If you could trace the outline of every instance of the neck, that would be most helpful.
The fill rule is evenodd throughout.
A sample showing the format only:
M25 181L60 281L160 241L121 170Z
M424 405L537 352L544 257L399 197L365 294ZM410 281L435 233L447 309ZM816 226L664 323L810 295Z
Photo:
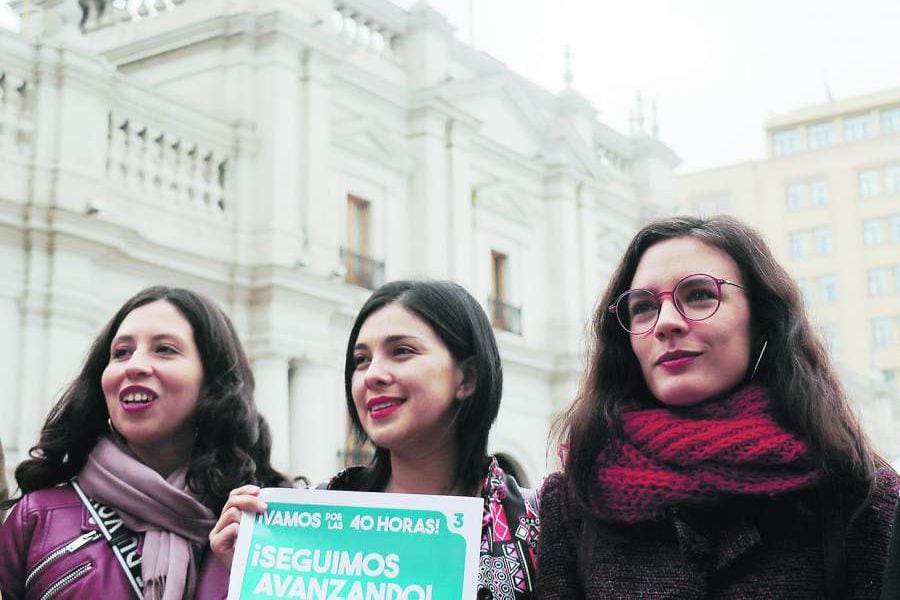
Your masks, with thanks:
M126 440L128 447L141 462L158 473L166 480L173 472L188 463L192 445L192 441L187 443L180 441L171 440L170 442L153 445L139 445Z
M450 495L463 495L463 491L455 489L453 482L456 465L456 457L455 448L449 448L445 447L429 453L402 452L392 451L390 456L391 464L391 476L384 491L392 493L404 493Z

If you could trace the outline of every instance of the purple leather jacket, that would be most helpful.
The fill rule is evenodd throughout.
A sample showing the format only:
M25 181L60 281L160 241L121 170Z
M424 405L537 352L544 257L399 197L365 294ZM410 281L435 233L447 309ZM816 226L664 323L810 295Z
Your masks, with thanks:
M3 600L62 599L86 598L127 600L135 595L120 565L95 525L91 523L86 509L70 485L31 492L16 504L0 528L0 590ZM210 552L205 552L196 598L204 600L221 600L227 596L229 573Z

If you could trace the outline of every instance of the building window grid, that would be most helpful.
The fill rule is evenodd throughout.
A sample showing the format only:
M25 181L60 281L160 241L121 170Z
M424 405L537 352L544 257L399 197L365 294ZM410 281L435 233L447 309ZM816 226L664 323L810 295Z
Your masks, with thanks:
M887 109L881 111L881 134L887 134L896 133L900 132L900 107Z
M814 231L814 235L816 250L817 254L831 254L833 250L833 238L831 230L828 228L819 228Z
M884 173L885 177L885 190L887 194L896 194L900 193L900 165L891 165L886 168Z
M868 246L880 245L883 241L882 225L880 219L869 219L864 221L863 226L863 232L864 244Z
M876 317L871 320L872 325L873 345L877 348L883 348L894 345L896 341L894 326L894 319L890 317Z
M808 255L809 241L809 234L806 232L795 232L790 234L790 255L794 258L804 258Z
M873 121L871 113L844 118L844 137L845 141L854 141L866 139L872 136L873 130Z
M809 125L807 128L807 143L810 150L831 146L833 143L833 126L831 122L825 122Z
M773 150L774 156L783 156L798 153L800 150L801 134L798 129L793 129L789 130L774 132L772 138Z
M825 180L815 180L810 183L810 195L813 207L819 207L826 206L828 202L827 187Z
M858 178L858 182L859 194L861 198L870 198L878 196L881 192L880 187L881 174L879 170L870 169L859 173Z
M347 222L346 245L341 247L340 255L345 271L345 282L374 290L384 282L384 262L372 259L369 240L370 234L370 202L348 193L347 200Z
M836 281L833 276L823 276L819 278L819 289L820 295L824 303L834 303L837 299L838 294Z
M876 268L868 270L868 287L870 296L878 296L886 294L889 288L889 283L888 283L890 272L888 268Z
M508 256L503 253L492 249L491 254L491 294L489 301L491 320L493 326L502 330L521 335L521 308L510 303L508 292L509 271L508 267L509 263Z
M789 184L786 189L787 205L789 210L798 210L804 208L806 204L807 188L807 184L803 183Z

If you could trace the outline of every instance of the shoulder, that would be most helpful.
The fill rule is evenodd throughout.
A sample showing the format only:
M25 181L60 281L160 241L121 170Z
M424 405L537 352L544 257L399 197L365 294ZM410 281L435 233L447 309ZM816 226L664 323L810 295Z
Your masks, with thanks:
M315 489L322 489L338 491L359 491L358 481L365 468L360 465L355 465L346 468L339 472L327 481L324 481L318 484Z
M900 475L890 467L881 467L876 473L876 482L873 497L881 497L883 496L896 502L896 498L900 492Z
M890 522L893 517L896 508L900 497L900 477L891 467L882 467L876 473L875 485L868 503L868 510L874 512L878 518Z
M61 509L76 508L80 509L83 505L72 486L67 483L56 487L33 491L28 493L13 507L13 511L19 511L23 516Z
M564 476L561 472L556 472L547 477L540 489L540 497L539 502L541 506L549 504L556 506L564 502L565 498L566 481Z

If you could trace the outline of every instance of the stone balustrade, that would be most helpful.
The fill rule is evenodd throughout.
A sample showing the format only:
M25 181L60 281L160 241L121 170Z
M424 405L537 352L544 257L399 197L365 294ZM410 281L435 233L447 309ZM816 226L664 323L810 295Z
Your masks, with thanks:
M394 11L386 11L384 2L376 4L362 0L336 0L331 17L334 28L344 40L374 54L396 62L400 62L399 45L406 27L407 14L399 8Z
M82 10L81 27L83 31L88 32L126 21L139 21L144 18L155 16L161 12L174 10L178 4L182 4L188 0L78 0Z
M109 112L107 171L110 182L142 197L193 213L200 212L216 216L226 216L231 213L230 156L226 151L196 142L188 136L160 127L141 117L134 111L115 111Z
M144 215L159 208L186 223L200 219L213 227L229 227L235 218L233 174L237 144L234 125L189 106L142 83L127 79L101 61L86 62L70 53L35 52L36 46L23 38L0 32L0 197L19 203L25 202L29 163L41 169L58 168L90 185L104 187L104 202L113 214L128 214L139 204ZM75 190L70 182L62 195L66 198L96 195L97 191ZM58 134L38 136L38 125L57 128ZM89 73L94 82L90 85L80 84ZM33 73L53 74L37 80ZM64 105L55 100L61 95L67 99Z

